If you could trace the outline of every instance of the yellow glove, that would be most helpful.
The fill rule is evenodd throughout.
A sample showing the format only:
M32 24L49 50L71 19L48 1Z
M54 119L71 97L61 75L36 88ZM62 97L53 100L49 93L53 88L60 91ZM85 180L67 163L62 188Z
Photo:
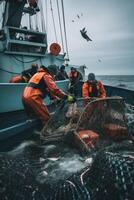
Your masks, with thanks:
M70 103L74 102L74 97L71 96L69 95L68 94L67 101Z

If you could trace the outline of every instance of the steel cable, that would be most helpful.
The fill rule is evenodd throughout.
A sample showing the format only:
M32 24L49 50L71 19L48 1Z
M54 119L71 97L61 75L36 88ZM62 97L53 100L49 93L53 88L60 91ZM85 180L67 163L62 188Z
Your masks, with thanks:
M55 23L53 11L52 5L52 1L50 0L50 4L52 16L53 24L55 36L56 43L58 41L57 38L56 28Z
M67 57L69 61L69 54L68 49L67 38L66 29L65 18L64 7L63 0L61 0L62 8L63 22L64 26L65 40L66 47Z
M61 38L62 45L63 53L65 53L64 48L63 36L61 24L60 12L59 8L59 4L58 0L56 0L57 4L58 15L59 19L60 30Z

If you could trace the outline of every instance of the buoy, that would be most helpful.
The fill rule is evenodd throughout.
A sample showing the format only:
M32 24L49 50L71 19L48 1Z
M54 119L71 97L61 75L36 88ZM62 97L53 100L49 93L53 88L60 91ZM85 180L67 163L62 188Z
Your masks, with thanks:
M51 54L56 56L59 55L59 54L61 50L61 48L59 44L57 43L52 43L50 46L50 52Z
M99 135L95 132L91 130L84 130L77 132L74 137L75 143L81 150L87 149L91 149L94 148L99 139Z

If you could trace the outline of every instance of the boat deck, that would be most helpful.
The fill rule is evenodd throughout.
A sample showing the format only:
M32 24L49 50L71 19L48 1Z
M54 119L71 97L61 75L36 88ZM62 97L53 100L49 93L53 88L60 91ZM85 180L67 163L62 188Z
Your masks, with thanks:
M4 113L0 114L0 129L2 129L13 126L14 125L22 122L23 120L23 122L27 120L28 118L25 113L24 110L19 110L21 111L17 111L6 113Z

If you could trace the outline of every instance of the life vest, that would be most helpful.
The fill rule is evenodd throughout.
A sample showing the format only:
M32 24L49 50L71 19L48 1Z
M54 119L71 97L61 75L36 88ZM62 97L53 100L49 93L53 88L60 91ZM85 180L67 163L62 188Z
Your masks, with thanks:
M77 78L78 74L78 72L76 71L74 72L70 72L70 78L74 79Z
M97 85L97 81L94 83L89 83L87 80L88 87L89 97L98 97L99 95L99 86Z
M48 96L49 92L46 84L43 78L46 73L46 72L43 71L45 70L41 70L37 72L30 80L27 86L27 87L31 87L35 89L39 89L42 93L43 95L43 99L47 94Z
M95 132L91 130L83 130L76 132L74 136L74 142L79 149L80 147L80 150L84 151L90 149L95 148L96 144L98 143L99 137L98 133Z

